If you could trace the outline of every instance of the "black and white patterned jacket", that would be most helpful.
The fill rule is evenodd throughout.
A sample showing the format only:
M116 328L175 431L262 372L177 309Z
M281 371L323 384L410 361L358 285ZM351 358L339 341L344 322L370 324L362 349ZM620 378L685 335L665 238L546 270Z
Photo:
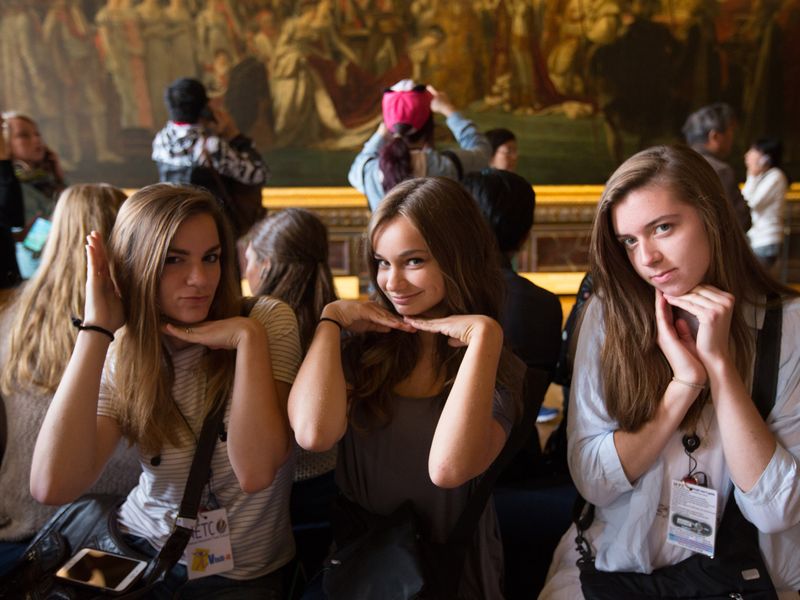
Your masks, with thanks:
M249 138L241 134L229 141L207 133L199 124L177 124L169 120L167 125L155 135L152 145L152 158L158 166L160 182L189 183L194 166L211 166L221 175L230 177L245 184L256 185L263 185L269 177L269 170Z

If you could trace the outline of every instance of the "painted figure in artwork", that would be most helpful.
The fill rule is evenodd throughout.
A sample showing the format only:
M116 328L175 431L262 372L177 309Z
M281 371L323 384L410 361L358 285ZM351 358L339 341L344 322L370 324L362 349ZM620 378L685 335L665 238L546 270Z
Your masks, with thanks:
M171 34L166 17L166 12L159 0L144 0L135 9L139 19L142 39L144 46L144 60L150 99L154 122L158 125L165 122L167 118L166 108L163 99L163 90L174 80L170 76L170 61L164 59L169 55L170 44L169 39Z
M6 110L10 108L36 117L39 125L53 145L58 148L62 147L58 122L58 110L54 103L49 102L51 92L49 88L53 78L42 39L42 29L40 20L34 8L26 0L3 0L0 4L0 109Z
M108 163L120 163L123 159L108 147L107 110L108 103L102 70L94 41L94 30L86 20L77 0L55 0L45 17L43 28L43 35L56 76L57 92L50 97L60 101L55 103L61 114L72 116L60 120L65 136L66 143L61 164L66 167L78 164L83 158ZM82 150L84 146L82 136L87 129L91 138L94 155L85 158ZM78 115L87 118L89 127L84 129Z
M270 84L273 106L275 142L276 147L291 145L299 146L324 143L326 148L343 148L356 146L367 138L379 120L380 116L363 120L363 113L354 112L355 122L340 116L339 107L331 96L331 92L340 92L347 80L348 66L357 62L357 57L334 32L329 16L329 7L327 1L303 0L298 14L284 22L270 69ZM319 67L327 67L326 73Z
M228 0L208 0L205 7L197 17L197 31L200 63L203 68L212 68L216 51L224 50L237 62L241 55L244 40L243 27L232 6Z
M138 16L130 0L108 0L96 15L97 24L107 69L111 76L121 104L121 124L123 128L137 128L154 129L154 123L145 65L145 49Z
M169 5L165 8L164 16L168 31L167 40L168 48L165 56L169 82L181 77L195 77L198 71L197 66L197 47L195 27L192 15L188 8L186 0L170 0Z

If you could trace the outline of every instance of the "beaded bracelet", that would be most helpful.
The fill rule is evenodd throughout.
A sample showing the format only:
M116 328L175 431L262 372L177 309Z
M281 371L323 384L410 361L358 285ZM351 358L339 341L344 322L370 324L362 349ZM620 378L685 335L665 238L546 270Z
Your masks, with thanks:
M672 381L676 382L697 390L702 390L706 389L706 384L700 384L679 379L673 376Z
M109 337L112 342L115 340L114 336L112 332L102 327L94 325L84 325L81 319L76 317L71 317L72 324L80 331L86 330L99 332Z
M332 318L326 317L319 317L319 322L327 321L332 323L336 325L339 329L342 332L343 328L342 324L338 321Z

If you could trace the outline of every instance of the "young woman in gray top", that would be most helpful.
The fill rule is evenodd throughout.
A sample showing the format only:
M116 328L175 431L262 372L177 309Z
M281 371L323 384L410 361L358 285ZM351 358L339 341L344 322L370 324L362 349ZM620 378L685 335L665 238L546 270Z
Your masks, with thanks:
M466 504L475 481L496 459L518 414L522 363L503 350L503 333L497 319L502 281L492 235L469 194L457 183L444 177L414 179L398 185L387 195L370 221L365 252L374 291L372 302L338 300L325 306L315 335L289 396L289 419L300 446L319 452L340 443L335 479L345 498L373 514L388 515L409 499L420 520L425 539L444 543ZM503 554L491 501L482 515L467 554L457 598L502 599ZM351 333L340 343L340 329Z

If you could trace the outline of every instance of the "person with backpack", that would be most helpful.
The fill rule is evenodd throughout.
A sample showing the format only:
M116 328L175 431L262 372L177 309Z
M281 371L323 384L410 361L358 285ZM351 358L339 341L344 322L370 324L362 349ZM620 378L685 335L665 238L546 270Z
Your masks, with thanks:
M156 164L161 182L201 185L209 189L223 206L231 222L237 239L246 233L253 224L266 214L261 204L261 188L269 178L270 172L251 139L243 135L228 112L210 103L205 87L200 81L190 78L179 78L165 89L165 99L170 120L156 135L152 143L152 159Z
M557 547L541 599L657 597L687 598L739 597L746 590L759 590L759 598L796 597L800 586L800 564L795 553L800 541L800 351L800 300L795 292L770 278L753 255L715 171L700 154L685 146L655 146L628 159L607 181L595 218L589 252L594 292L584 311L573 372L568 424L569 468L578 491L594 510L583 511ZM767 362L769 344L776 344L773 358Z

